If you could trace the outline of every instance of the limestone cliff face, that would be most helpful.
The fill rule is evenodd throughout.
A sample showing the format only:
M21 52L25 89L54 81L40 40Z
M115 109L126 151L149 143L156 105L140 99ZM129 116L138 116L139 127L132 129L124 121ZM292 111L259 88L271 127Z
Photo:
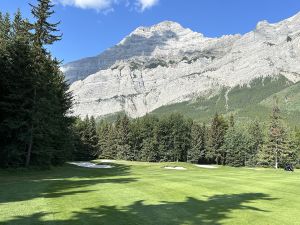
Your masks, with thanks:
M265 21L258 23L256 29L244 35L230 35L217 38L209 38L185 28L174 22L166 21L150 27L139 27L117 45L107 50L98 56L84 59L67 64L61 68L72 84L70 88L75 97L74 114L82 116L88 115L101 116L115 112L124 111L133 117L138 117L164 105L189 100L199 96L208 97L214 96L224 87L229 88L250 83L254 78L283 75L293 82L300 81L300 13L295 16L275 24L270 24Z

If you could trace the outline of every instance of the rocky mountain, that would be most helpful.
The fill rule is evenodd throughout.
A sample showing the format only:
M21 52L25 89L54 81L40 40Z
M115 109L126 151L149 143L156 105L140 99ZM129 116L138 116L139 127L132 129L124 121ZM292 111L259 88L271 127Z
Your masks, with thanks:
M139 27L115 46L105 51L98 56L84 59L67 64L61 67L67 78L72 84L70 89L74 94L75 99L74 108L74 114L82 116L88 115L101 116L123 111L132 117L138 117L163 107L184 102L192 102L202 99L210 100L221 94L224 98L224 109L230 109L231 94L236 88L249 87L259 79L264 85L264 79L279 80L285 79L284 83L291 85L300 80L300 13L292 17L275 24L271 24L266 21L259 22L254 30L243 35L228 35L217 38L209 38L185 28L176 22L166 21L150 27Z

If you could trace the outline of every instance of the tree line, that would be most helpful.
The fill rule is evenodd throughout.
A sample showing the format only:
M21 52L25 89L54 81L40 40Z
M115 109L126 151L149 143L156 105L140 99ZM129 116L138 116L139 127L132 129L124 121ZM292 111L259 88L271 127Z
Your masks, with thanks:
M234 166L236 167L251 166L275 167L276 168L283 167L287 164L298 165L300 158L300 131L297 129L292 129L285 125L284 121L281 117L281 113L278 106L274 106L270 118L269 124L264 124L256 120L244 124L240 123L236 123L233 115L226 119L223 115L215 114L209 124L195 122L190 119L186 119L183 115L175 113L160 118L150 115L135 119L129 119L126 115L118 117L115 122L101 121L97 124L94 118L87 117L83 120L79 119L75 122L74 129L78 140L75 146L75 158L79 160L102 158L124 160L144 161L151 162L170 162L176 161L198 163L205 163Z
M60 71L60 62L51 55L46 47L61 39L61 35L56 35L58 31L57 27L59 23L50 23L49 20L53 13L51 0L39 0L37 5L31 5L31 10L34 22L30 23L27 19L22 18L20 10L13 17L8 14L0 14L0 141L0 167L37 166L43 166L58 165L64 163L67 158L70 158L73 148L73 144L72 125L74 120L67 115L72 104L72 96L68 91L69 87L64 80L64 76Z

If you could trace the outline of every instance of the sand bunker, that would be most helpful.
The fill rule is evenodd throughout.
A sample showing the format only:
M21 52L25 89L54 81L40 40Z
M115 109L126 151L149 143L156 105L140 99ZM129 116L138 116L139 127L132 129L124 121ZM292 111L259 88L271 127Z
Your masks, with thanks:
M113 168L113 166L109 165L99 165L89 162L69 162L69 164L70 164L82 167L89 168L101 168L105 169L109 168Z
M177 170L185 170L187 169L183 167L173 166L167 166L165 167L164 168L164 169L168 169Z
M214 169L219 168L217 166L211 165L194 165L201 168Z
M101 162L106 163L116 162L114 161L116 160L108 160L105 159L101 160Z

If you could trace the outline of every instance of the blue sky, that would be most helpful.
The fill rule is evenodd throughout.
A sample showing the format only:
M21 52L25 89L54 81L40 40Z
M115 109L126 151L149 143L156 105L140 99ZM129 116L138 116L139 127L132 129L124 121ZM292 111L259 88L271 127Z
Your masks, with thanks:
M300 11L300 0L56 0L54 21L61 21L60 28L63 34L63 40L50 47L53 55L67 62L89 56L93 56L98 54L117 43L124 37L134 30L137 26L147 26L155 24L165 20L170 20L178 22L184 26L201 33L209 37L217 37L226 34L245 33L255 28L258 21L263 20L267 20L270 22L276 22L294 15ZM17 8L20 8L24 16L30 18L30 9L28 2L35 4L36 0L0 0L0 8L2 12L15 12Z

